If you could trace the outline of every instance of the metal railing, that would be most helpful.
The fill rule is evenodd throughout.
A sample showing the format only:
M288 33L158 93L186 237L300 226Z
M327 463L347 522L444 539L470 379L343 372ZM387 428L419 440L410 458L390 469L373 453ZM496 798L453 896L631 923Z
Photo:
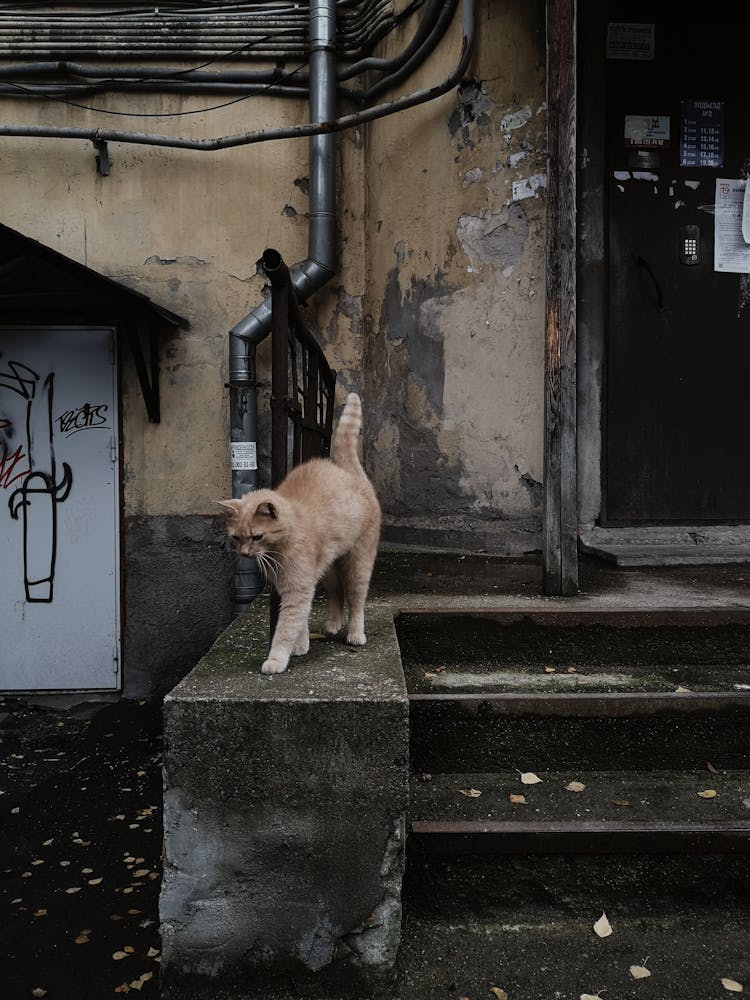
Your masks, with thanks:
M294 466L315 457L327 457L330 452L335 402L336 371L331 368L316 338L309 329L297 299L288 268L278 251L267 248L261 260L262 267L271 284L272 336L271 423L271 487L276 488ZM271 637L275 629L280 603L278 592L271 588Z

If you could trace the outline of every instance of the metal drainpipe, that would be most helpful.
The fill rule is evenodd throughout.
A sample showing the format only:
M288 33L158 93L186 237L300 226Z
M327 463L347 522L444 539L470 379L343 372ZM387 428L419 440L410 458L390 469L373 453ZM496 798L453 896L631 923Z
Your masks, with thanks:
M232 495L237 498L258 487L257 461L242 461L242 456L254 459L257 436L256 346L269 334L271 323L271 307L264 301L234 326L229 334L230 429L232 458ZM334 276L335 267L335 133L312 135L309 143L310 173L310 215L308 239L308 259L290 268L292 283L299 298L304 301ZM333 121L335 117L336 68L335 59L335 0L313 0L310 9L310 121L314 124ZM265 582L255 559L238 556L234 573L234 597L235 613L242 611L262 592ZM256 466L252 468L235 468L242 465Z

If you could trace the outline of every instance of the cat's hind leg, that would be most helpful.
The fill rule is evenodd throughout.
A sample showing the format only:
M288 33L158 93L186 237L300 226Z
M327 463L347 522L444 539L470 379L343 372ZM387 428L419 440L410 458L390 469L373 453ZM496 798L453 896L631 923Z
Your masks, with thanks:
M377 551L378 538L376 532L372 537L366 536L360 539L356 550L349 554L346 561L345 584L345 591L349 614L346 642L351 645L366 645L366 639L364 617L365 605Z
M298 635L291 650L291 655L305 655L309 650L309 626L307 620L305 624Z
M343 624L344 606L344 588L339 561L333 563L324 576L323 585L327 595L327 616L324 628L325 634L336 635L341 629Z

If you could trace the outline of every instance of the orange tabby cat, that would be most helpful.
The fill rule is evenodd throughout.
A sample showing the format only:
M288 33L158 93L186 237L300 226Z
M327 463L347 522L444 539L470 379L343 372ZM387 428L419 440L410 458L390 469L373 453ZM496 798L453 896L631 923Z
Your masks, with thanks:
M260 670L265 673L281 673L287 668L290 655L305 654L309 648L308 620L316 584L322 580L327 592L326 633L335 634L342 628L345 602L349 613L346 641L353 645L365 645L364 608L379 541L381 513L376 494L358 459L358 440L363 416L359 395L349 393L334 435L331 459L312 459L292 469L276 490L262 489L220 503L228 510L227 534L242 555L255 557L280 596L280 611L269 653Z

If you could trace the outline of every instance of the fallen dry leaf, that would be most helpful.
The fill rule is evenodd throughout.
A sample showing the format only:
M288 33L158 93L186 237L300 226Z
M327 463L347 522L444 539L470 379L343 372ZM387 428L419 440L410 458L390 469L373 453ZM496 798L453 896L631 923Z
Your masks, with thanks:
M135 950L133 946L124 946L122 950L128 954L132 954L136 951Z
M728 991L733 992L743 992L744 989L743 985L736 981L728 978L721 978L721 983L724 988Z
M47 995L47 989L37 987L37 988L32 989L31 993L33 997L39 998L43 997Z
M566 786L566 790L573 792L582 792L586 788L585 784L578 781L572 781Z
M535 773L531 772L519 772L521 783L530 785L538 783L542 781Z
M610 800L613 805L620 806L629 806L630 804L628 800L620 799L616 799L614 800Z
M691 689L689 689L683 686L679 686L675 689L675 693L691 693Z
M99 885L102 881L102 877L92 879L88 880L88 884L94 886Z
M68 894L72 894L76 893L80 891L80 887L69 887L64 891Z
M125 993L130 992L130 988L127 983L123 983L114 989L114 993Z
M602 938L611 935L613 930L604 912L601 917L597 920L593 926L593 929L598 936Z
M87 934L81 932L74 940L74 944L82 944L89 943L89 938Z
M491 986L489 988L489 992L493 993L498 1000L508 1000L507 993L502 989L497 987Z
M544 672L547 673L551 673L556 672L556 668L549 666L544 668Z
M38 909L38 910L34 912L34 916L37 917L42 916L46 916L48 911L46 910L48 909Z
M147 952L147 957L153 958L159 954L158 950L150 946Z
M511 803L518 804L526 804L527 800L523 794L511 793L509 797Z
M576 667L570 666L567 670L568 673L576 673L577 671Z
M467 789L457 789L460 793L467 797L478 797L482 795L481 791L473 788Z
M707 789L696 793L700 797L708 799L716 797L717 793L715 789Z
M586 993L580 995L579 1000L602 1000L601 994L605 988L603 988L600 992L594 995Z
M652 976L650 970L643 965L631 965L629 971L631 975L634 979L640 979Z
M113 953L112 958L117 961L121 960L129 956L125 951L119 950Z

